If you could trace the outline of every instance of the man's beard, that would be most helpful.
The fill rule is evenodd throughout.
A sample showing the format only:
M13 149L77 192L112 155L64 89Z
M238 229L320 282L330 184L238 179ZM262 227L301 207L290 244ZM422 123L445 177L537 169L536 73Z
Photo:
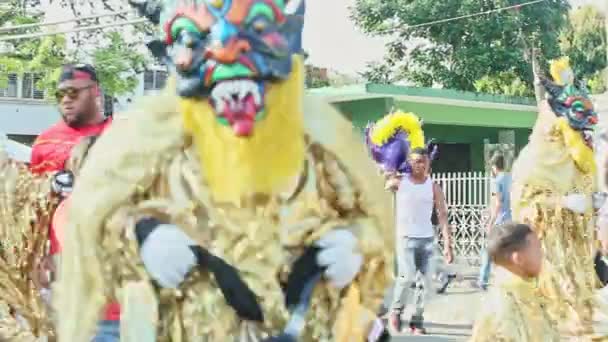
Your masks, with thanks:
M84 116L86 116L81 112L79 112L79 113L71 117L66 116L68 115L62 114L63 121L67 124L65 125L67 125L72 128L80 128L84 126L85 124L85 120Z

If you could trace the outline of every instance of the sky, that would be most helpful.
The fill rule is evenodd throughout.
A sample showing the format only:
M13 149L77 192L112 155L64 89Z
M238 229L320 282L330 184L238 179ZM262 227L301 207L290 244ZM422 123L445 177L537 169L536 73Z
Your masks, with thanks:
M359 31L349 17L350 13L348 7L354 5L355 0L307 0L307 12L306 25L304 31L304 47L310 54L310 61L313 65L330 68L340 72L351 74L364 69L367 61L382 60L385 51L384 42L380 39L367 36ZM571 5L574 7L586 4L596 4L606 0L571 0Z
M385 50L383 39L368 36L359 31L349 17L350 13L349 7L354 5L355 0L307 0L307 9L304 32L303 42L305 50L309 53L309 62L315 66L328 68L343 73L352 75L364 70L367 62L381 60ZM51 8L47 13L47 20L53 21L65 17L65 12ZM581 5L595 3L608 0L571 0L573 7ZM127 0L115 0L121 4ZM57 6L59 1L54 1L56 5L51 7ZM43 0L47 4L50 0Z
M309 60L311 64L321 67L327 67L343 73L353 74L364 69L367 61L381 60L384 54L384 42L380 39L367 36L358 30L349 18L350 13L348 7L354 4L354 0L308 0L303 41L304 48L310 55Z

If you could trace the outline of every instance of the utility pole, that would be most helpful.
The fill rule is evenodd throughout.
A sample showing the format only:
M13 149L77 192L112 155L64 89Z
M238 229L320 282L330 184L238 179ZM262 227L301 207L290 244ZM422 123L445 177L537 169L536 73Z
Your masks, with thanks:
M545 99L545 91L541 83L540 77L541 71L538 60L539 49L532 46L530 56L532 65L533 75L533 81L535 93L535 97L538 105Z

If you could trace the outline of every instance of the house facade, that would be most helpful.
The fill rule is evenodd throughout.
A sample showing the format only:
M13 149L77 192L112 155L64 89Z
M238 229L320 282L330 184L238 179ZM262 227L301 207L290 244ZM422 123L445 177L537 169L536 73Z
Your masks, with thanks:
M439 158L433 165L433 172L457 172L484 171L486 167L487 151L489 146L493 147L498 144L513 146L515 153L526 145L537 116L535 99L491 95L442 89L422 88L372 84L364 84L337 88L327 88L311 89L310 92L323 96L336 105L353 124L353 128L362 133L367 124L377 120L394 109L399 109L417 114L424 121L425 137L434 139L439 145Z
M59 120L60 116L52 94L45 94L43 90L37 88L36 83L38 79L36 74L26 73L20 76L14 74L8 75L8 81L5 87L0 89L0 131L6 134L10 139L29 144L34 140L36 136ZM132 94L114 99L104 95L104 110L107 115L126 109L132 98L142 95L156 92L164 87L167 79L167 72L158 68L146 71L139 75L139 81L138 86Z

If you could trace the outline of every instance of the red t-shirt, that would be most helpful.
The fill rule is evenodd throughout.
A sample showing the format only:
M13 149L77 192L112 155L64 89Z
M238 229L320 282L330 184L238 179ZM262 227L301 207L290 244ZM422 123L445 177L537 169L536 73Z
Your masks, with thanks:
M78 128L73 128L69 126L62 121L54 125L38 136L32 148L31 157L30 168L33 173L42 174L42 173L59 171L63 169L65 164L69 157L72 149L81 139L88 136L99 135L110 125L112 121L111 116L102 123L95 125ZM68 201L66 198L58 207L54 214L49 233L50 245L50 252L53 256L61 251L61 244L64 234L63 228L66 224ZM116 302L112 302L106 306L104 316L105 320L115 321L120 319L120 305Z
M88 136L99 135L112 121L111 117L100 124L77 128L73 128L69 126L62 121L54 125L39 135L33 145L31 153L30 168L33 173L39 174L58 171L63 169L65 163L69 157L72 149L81 139Z

